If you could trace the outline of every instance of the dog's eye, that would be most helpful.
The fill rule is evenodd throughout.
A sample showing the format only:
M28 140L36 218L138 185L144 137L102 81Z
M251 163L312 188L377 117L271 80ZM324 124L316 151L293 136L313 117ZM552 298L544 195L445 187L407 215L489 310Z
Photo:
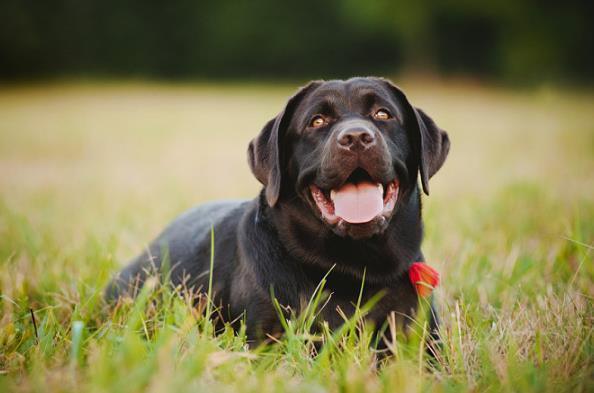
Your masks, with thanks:
M373 115L373 117L377 120L387 120L393 117L391 115L387 110L383 109L378 109Z
M310 122L310 127L317 128L324 126L326 124L326 120L320 115L315 115Z

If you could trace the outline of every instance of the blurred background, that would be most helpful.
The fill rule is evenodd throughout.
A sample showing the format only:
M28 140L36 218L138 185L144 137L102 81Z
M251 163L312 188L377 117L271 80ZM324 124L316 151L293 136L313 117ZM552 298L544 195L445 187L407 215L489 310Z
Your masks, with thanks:
M594 64L594 37L591 22L594 11L594 2L586 0L551 1L515 0L480 2L466 0L428 1L356 0L306 0L281 4L273 0L202 1L190 0L153 1L128 0L79 1L71 0L0 0L0 76L3 80L75 77L110 77L176 79L294 80L298 79L344 77L367 74L390 74L408 72L473 77L524 85L546 81L557 83L592 83Z

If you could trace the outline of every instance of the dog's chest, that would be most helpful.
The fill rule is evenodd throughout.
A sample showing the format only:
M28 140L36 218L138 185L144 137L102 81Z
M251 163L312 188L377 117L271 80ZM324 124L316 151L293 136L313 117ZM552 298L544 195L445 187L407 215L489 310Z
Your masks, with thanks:
M332 291L331 287L326 289L317 306L320 310L319 317L329 324L330 329L335 329L354 316L358 307L365 314L365 318L374 323L377 328L382 325L392 313L399 323L406 323L406 319L413 316L417 307L418 299L413 287L408 281L403 281L392 287L377 287L363 288L362 296L359 296L361 288L355 288L351 291ZM311 293L304 293L302 299L306 296L311 300Z

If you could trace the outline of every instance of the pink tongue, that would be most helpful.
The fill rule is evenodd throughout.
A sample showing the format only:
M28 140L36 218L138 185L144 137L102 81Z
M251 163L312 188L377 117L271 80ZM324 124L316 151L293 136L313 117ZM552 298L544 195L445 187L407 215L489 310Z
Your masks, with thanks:
M363 223L371 221L375 217L380 214L383 209L383 198L382 191L377 184L366 182L357 184L348 183L339 189L335 191L333 199L335 210L335 215L350 223Z

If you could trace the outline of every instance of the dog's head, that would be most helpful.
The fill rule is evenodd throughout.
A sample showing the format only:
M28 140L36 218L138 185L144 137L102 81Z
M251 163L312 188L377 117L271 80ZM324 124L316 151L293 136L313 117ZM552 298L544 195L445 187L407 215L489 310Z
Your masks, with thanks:
M429 179L440 169L446 158L450 145L447 133L439 128L427 114L411 105L404 93L389 81L377 78L354 78L346 81L314 81L302 88L290 99L281 113L266 124L258 136L250 143L248 151L249 164L254 175L265 187L266 200L271 207L300 198L314 215L338 235L358 239L370 237L385 231L401 200L405 200L416 187L419 173L424 193L429 194Z

